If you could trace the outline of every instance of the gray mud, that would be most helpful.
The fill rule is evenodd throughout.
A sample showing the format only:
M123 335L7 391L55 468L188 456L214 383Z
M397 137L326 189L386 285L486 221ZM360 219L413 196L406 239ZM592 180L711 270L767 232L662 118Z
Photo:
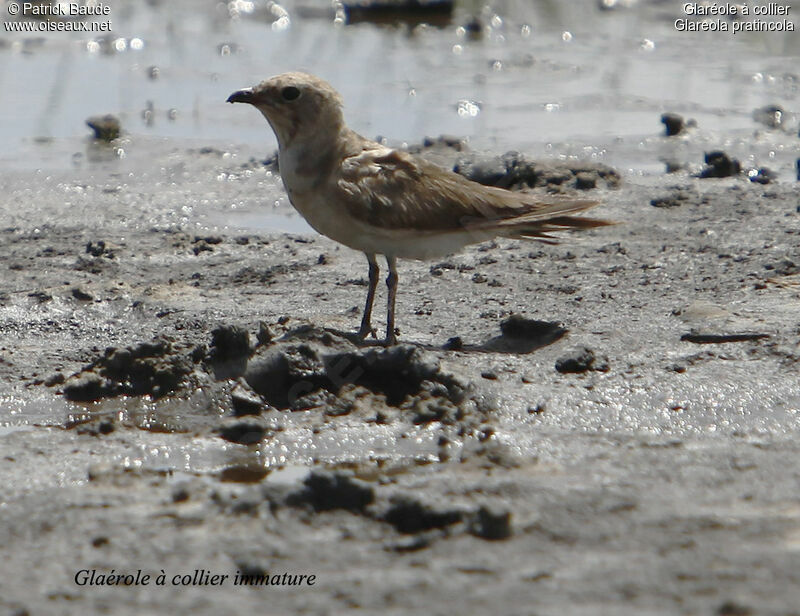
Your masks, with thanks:
M797 188L787 184L760 185L744 178L704 179L681 174L589 191L605 203L597 212L622 224L578 234L555 246L506 240L484 243L437 263L402 262L398 312L401 345L390 349L352 340L367 284L364 258L318 236L188 232L173 226L103 223L87 228L68 218L37 225L22 219L0 233L4 271L1 373L10 410L3 438L5 581L24 573L27 588L3 582L4 606L40 611L139 613L143 604L216 613L262 606L267 591L274 610L308 613L355 608L392 613L427 611L447 598L448 612L511 611L529 603L542 613L720 613L733 605L761 614L788 614L796 595L796 497L798 328ZM314 587L252 590L227 583L212 587L78 586L73 578L80 569L157 574L262 572L316 575ZM216 156L211 163L189 150L179 156L187 167L231 174L238 167ZM134 184L113 194L121 202L149 189ZM84 191L101 199L103 182L87 177ZM60 190L44 187L38 195L58 206Z

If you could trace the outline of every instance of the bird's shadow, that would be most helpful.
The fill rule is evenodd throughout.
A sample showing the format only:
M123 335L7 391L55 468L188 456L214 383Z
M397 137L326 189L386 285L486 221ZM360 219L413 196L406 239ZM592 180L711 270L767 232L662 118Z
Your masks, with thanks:
M465 344L460 337L451 338L442 345L420 343L409 340L400 340L399 344L409 344L427 350L472 353L528 354L549 345L563 337L569 331L560 323L534 320L514 315L501 323L501 334L477 344ZM384 340L374 339L362 339L355 333L329 328L324 328L330 333L344 338L361 348L386 346Z

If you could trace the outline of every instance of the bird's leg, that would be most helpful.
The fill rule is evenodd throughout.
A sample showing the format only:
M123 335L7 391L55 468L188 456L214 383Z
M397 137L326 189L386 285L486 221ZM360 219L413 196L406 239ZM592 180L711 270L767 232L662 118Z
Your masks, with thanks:
M380 271L374 254L365 253L369 266L369 287L361 324L358 335L362 340L369 335L375 336L375 331L371 324L371 314L373 306L375 294L379 278Z
M395 323L395 304L398 281L398 275L396 269L396 258L388 256L386 258L389 271L386 281L388 289L387 327L386 340L386 345L389 346L396 344Z

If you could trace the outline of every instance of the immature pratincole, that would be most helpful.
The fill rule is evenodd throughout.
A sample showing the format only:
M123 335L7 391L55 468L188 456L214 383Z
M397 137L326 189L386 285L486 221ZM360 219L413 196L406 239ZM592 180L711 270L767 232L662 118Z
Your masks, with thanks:
M453 253L465 246L498 236L556 242L548 233L569 228L591 228L613 223L571 215L598 205L596 201L547 198L481 185L405 152L368 140L348 128L343 120L341 96L325 81L307 73L291 72L272 77L258 85L232 93L227 101L252 104L263 114L276 134L279 148L279 168L290 202L316 231L351 248L365 253L369 266L369 287L359 333L361 339L372 333L371 315L379 274L376 255L384 254L389 269L386 344L395 344L395 301L398 280L396 258L428 259Z

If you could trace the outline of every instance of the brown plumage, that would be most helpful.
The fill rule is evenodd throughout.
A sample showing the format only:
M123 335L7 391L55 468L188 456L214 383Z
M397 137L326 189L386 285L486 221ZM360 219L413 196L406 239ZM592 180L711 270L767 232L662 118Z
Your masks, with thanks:
M386 344L395 343L394 308L397 281L396 258L426 259L455 252L464 246L498 236L531 239L555 244L557 239L549 234L567 229L587 229L613 223L574 215L598 205L596 201L561 198L543 198L525 193L484 186L414 156L367 139L350 130L343 121L341 97L327 82L305 73L286 73L231 95L227 101L251 103L266 117L278 139L280 172L291 203L318 232L366 254L370 268L370 285L359 335L363 337L373 332L370 319L379 271L375 255L384 254L390 271Z

